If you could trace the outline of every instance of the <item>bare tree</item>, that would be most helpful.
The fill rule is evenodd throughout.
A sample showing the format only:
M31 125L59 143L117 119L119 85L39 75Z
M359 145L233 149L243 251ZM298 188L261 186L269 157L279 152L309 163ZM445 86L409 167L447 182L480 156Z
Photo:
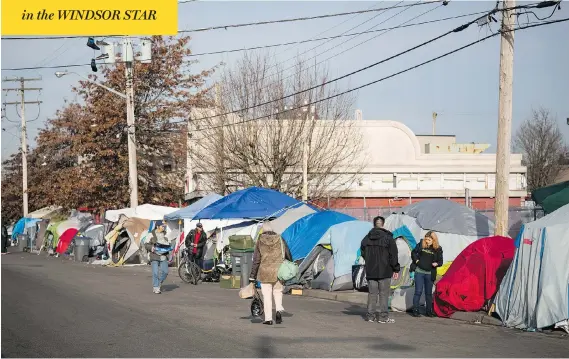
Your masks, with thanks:
M309 198L313 200L340 195L356 181L364 164L361 158L362 136L351 117L353 110L354 97L350 95L341 95L328 100L320 100L340 93L338 86L328 85L317 86L327 80L327 74L325 70L297 61L293 76L286 76L265 56L245 55L235 67L224 72L218 86L218 115L241 109L237 114L223 115L194 122L199 137L196 141L198 149L193 157L200 163L202 178L199 183L209 183L218 192L227 193L243 187L258 186L271 188L300 197L302 189L302 170L304 145L308 151L308 170ZM313 87L314 89L283 99L283 97Z
M562 168L562 161L567 153L567 148L555 117L551 115L550 110L543 108L536 110L532 110L532 116L525 121L517 131L514 138L514 145L517 151L521 151L524 157L524 165L528 167L527 177L528 189L533 190L551 184L559 174Z

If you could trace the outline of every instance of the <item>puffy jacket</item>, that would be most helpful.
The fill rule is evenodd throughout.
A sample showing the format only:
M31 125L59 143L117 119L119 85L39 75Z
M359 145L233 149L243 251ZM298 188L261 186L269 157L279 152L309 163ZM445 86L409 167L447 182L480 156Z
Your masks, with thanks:
M366 278L376 280L380 279L391 278L394 272L400 272L400 267L398 260L398 251L395 241L391 232L382 228L373 228L364 238L361 243L361 257L365 260Z
M250 279L255 279L263 283L275 283L279 279L277 278L278 270L284 259L292 261L291 253L287 244L281 237L281 236L274 232L266 232L261 234L256 244L253 259L253 263L250 275Z

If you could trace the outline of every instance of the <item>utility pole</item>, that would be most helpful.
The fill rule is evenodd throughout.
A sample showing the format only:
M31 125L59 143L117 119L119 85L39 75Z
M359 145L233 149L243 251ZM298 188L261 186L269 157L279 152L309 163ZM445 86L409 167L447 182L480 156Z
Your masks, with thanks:
M20 102L6 102L5 105L21 105L21 134L22 168L22 174L23 208L23 218L28 215L28 189L27 182L28 184L27 171L27 137L25 113L25 104L40 104L42 101L25 101L25 91L41 91L41 88L26 88L25 82L30 81L41 81L41 78L29 78L27 79L22 77L20 78L4 79L3 82L20 82L20 88L15 88L5 89L5 91L20 91Z
M130 38L126 38L123 47L125 63L126 87L126 96L128 135L128 150L129 172L130 202L131 209L138 206L138 186L137 161L135 127L134 100L133 73L133 66L134 56L132 48L132 44Z
M432 135L435 136L436 134L436 119L438 115L436 112L433 112L432 115Z
M187 127L187 148L186 179L186 194L190 194L194 191L193 174L192 161L191 157L192 151L191 147L192 145L191 141L192 131L192 117L191 114L188 118Z
M495 235L506 236L508 231L509 190L510 163L512 112L512 104L514 45L514 37L513 26L514 18L509 10L505 10L502 15L500 58L499 89L499 111L497 144L496 167L495 202ZM515 0L503 0L503 9L515 7Z
M305 203L308 199L308 173L307 175L308 169L308 141L306 138L303 144L303 163L302 167L303 173L303 182L302 195L302 199Z

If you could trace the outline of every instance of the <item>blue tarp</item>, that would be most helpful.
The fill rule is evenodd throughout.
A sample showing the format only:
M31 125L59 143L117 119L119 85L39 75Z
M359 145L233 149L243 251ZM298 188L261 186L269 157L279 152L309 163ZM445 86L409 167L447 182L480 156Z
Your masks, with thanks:
M191 219L200 211L205 208L224 197L215 193L211 193L200 199L194 203L186 207L174 212L164 216L164 220L170 220Z
M349 221L332 226L328 230L321 238L316 245L331 245L333 254L334 266L334 279L348 274L351 278L352 271L352 267L359 255L362 240L373 227L370 222L358 221Z
M16 223L13 229L12 235L12 239L16 241L18 234L23 234L26 228L32 227L32 226L36 224L36 222L41 221L41 219L29 218L23 217Z
M411 247L411 250L415 248L417 244L417 240L416 239L411 232L409 228L405 225L402 225L404 226L398 228L392 232L393 234L393 238L396 239L400 237L403 237Z
M305 258L318 242L327 230L334 225L344 222L357 220L350 216L334 211L323 211L308 215L296 221L282 233L282 238L287 242L294 260Z
M202 210L195 215L192 219L228 219L235 218L258 219L264 219L270 217L278 217L283 214L285 209L299 203L297 200L280 192L268 189L255 187L251 187L246 189L232 193L220 199Z

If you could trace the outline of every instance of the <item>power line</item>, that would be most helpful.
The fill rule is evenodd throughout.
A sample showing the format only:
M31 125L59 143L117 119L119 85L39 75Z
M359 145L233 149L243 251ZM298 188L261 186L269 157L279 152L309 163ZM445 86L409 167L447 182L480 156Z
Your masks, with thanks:
M188 55L188 57L192 57L237 52L254 50L298 44L320 41L344 37L354 36L384 31L417 26L428 24L441 22L466 17L488 13L486 10L481 12L478 12L455 16L437 19L390 27L385 28L352 33L331 36L327 37L319 38L275 44L258 46L246 48L227 50L221 50L217 51L192 54Z
M488 12L484 11L449 17L414 23L408 24L403 24L391 27L354 33L345 34L315 39L303 40L292 42L275 44L259 46L247 48L227 50L223 50L212 52L193 54L188 55L187 57L192 57L225 53L255 50L303 43L317 41L346 37L378 32L410 27L418 26L435 23L456 19L487 13ZM2 71L18 71L27 70L50 69L56 69L68 67L73 67L90 66L89 62L84 64L75 64L46 66L40 66L16 68L3 68Z
M293 22L304 21L336 17L373 12L383 11L387 9L409 7L414 6L414 4L407 4L394 7L385 8L369 9L347 12L329 14L295 18L274 20L236 24L231 24L215 26L210 27L185 30L179 30L178 34L186 33L210 31L214 30L245 27L254 26ZM44 37L12 37L2 38L2 40L53 40L71 38L85 38L89 36L48 36ZM127 35L94 35L91 37L108 37L106 38L126 36ZM433 2L439 2L444 0L433 1L424 3L425 4L429 4Z
M480 19L479 17L471 21L458 27L419 44L389 57L374 63L336 78L297 92L269 101L232 111L217 115L200 118L194 121L213 118L238 113L262 106L263 106L289 98L324 86L338 81L369 69L401 56L422 47L441 39L451 34L462 31ZM486 16L497 11L496 8L485 15Z
M523 30L530 28L553 24L562 22L569 21L569 18L563 18L563 19L548 21L516 28L506 31L499 30L497 32L458 48L416 65L379 79L351 89L317 100L292 108L281 111L280 114L304 108L308 106L322 102L350 93L372 85L413 70L450 55L458 52L475 45L500 34L504 32ZM255 121L273 116L273 114L271 114L228 124L224 124L206 128L202 128L201 130L208 130ZM175 122L171 122L171 124L181 123L187 121L177 121ZM160 132L174 132L172 131L157 131ZM205 117L194 121L209 118Z
M329 57L328 58L308 67L307 69L313 68L324 62L329 61L329 60L366 43L383 35L387 33L392 30L389 30L382 33L378 34L373 37L359 43L351 47ZM319 56L344 44L356 38L354 37L341 43L334 47L330 48L296 64L274 74L266 76L271 77L283 73L287 70L292 69L298 65L305 63L313 59L315 59ZM403 24L409 22L425 15L431 12L444 5L444 3L437 7L426 11L402 23ZM410 8L406 8L399 12L386 19L376 26L380 25L408 10ZM295 76L299 74L303 70L300 70L282 79L282 81L286 80ZM414 5L418 4L423 0L419 0L420 1ZM271 87L269 85L264 88Z

